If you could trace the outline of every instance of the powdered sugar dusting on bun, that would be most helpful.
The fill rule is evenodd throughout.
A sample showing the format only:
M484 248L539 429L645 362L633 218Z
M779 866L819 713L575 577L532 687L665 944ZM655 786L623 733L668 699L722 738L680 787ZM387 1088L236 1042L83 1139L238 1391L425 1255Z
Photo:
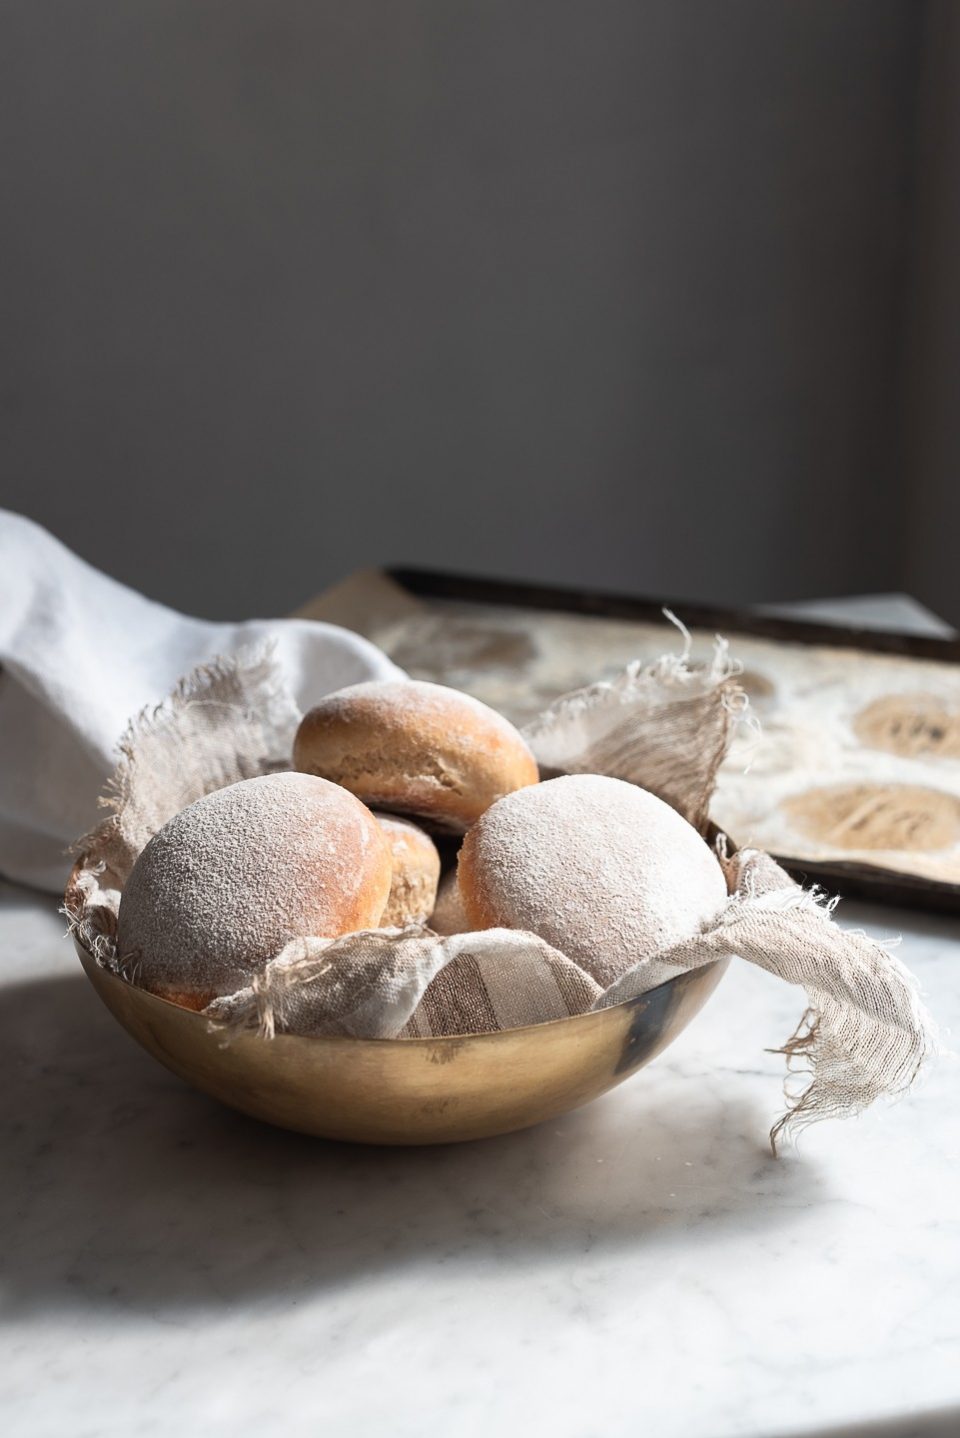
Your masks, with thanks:
M604 988L637 963L694 934L719 911L727 897L723 873L713 853L693 827L663 801L633 784L599 775L575 775L551 780L500 799L467 834L459 859L458 882L467 915L477 927L501 926L532 931L583 966Z
M539 776L535 759L517 730L504 718L478 700L445 686L419 681L374 681L348 687L324 698L301 721L294 744L294 765L299 771L321 775L344 786L369 805L412 816L438 831L463 832L499 797L537 781Z
M156 993L196 1007L243 986L295 936L333 936L378 924L389 892L392 870L390 849L373 815L349 792L320 778L290 772L249 779L213 792L177 814L148 843L135 864L121 897L118 938L120 954L138 983Z

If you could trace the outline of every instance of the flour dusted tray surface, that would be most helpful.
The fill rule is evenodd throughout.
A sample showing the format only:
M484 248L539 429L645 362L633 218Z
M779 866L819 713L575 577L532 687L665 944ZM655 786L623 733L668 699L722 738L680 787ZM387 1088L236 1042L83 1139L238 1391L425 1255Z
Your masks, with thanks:
M841 892L960 912L960 642L753 616L694 604L670 604L693 633L693 658L707 657L718 631L730 640L762 732L741 731L721 772L711 817L742 847L756 845L776 854L797 877L820 881ZM649 660L671 646L671 631L660 602L504 583L412 570L394 570L357 576L307 612L355 623L415 677L443 682L475 695L521 724L559 695L636 659Z

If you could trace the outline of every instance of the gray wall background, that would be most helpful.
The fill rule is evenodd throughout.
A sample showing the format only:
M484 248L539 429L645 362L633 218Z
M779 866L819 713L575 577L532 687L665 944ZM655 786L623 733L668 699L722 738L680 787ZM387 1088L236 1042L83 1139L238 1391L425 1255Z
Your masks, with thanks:
M3 503L40 519L91 561L157 598L210 617L283 612L354 568L388 560L731 602L908 586L960 618L960 591L942 540L936 574L927 564L958 437L924 454L917 436L932 423L910 381L950 346L928 332L938 303L916 278L941 220L931 196L946 180L930 93L950 86L930 49L940 7L907 0L656 0L461 0L282 0L9 0L1 5L0 131L6 138L0 296Z
M919 89L916 199L912 221L913 250L909 273L909 325L905 355L906 412L903 471L906 569L905 584L950 618L960 623L960 393L957 386L960 375L960 9L955 0L939 0L928 7Z

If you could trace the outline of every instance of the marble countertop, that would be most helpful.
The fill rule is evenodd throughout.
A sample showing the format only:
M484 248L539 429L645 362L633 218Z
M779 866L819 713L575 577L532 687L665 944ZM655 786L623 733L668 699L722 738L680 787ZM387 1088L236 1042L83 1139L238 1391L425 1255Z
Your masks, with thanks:
M82 975L51 898L0 885L0 1284L0 1431L19 1435L318 1434L357 1438L545 1434L553 1438L751 1438L809 1434L883 1438L960 1433L960 1117L957 1062L943 1058L913 1095L849 1122L818 1125L778 1160L770 1157L765 1134L780 1110L783 1059L767 1051L789 1036L803 1007L800 992L735 961L706 1010L655 1064L589 1107L528 1132L464 1146L412 1151L352 1148L281 1133L229 1112L169 1076L116 1025ZM947 1040L960 1021L960 926L956 921L847 904L839 917L876 935L903 934L902 958L916 971Z

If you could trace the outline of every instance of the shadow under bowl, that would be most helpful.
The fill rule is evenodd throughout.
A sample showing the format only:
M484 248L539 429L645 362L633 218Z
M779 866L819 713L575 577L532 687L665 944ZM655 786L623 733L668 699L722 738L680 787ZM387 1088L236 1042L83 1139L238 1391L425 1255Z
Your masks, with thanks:
M150 1053L177 1076L234 1109L280 1127L333 1140L390 1145L434 1144L488 1137L524 1128L586 1104L623 1081L666 1049L706 1003L728 965L726 958L676 977L644 995L609 1008L543 1024L483 1034L414 1039L365 1039L279 1035L269 1040L250 1032L227 1038L202 1015L159 998L104 970L75 938L76 948L88 978L113 1016Z

